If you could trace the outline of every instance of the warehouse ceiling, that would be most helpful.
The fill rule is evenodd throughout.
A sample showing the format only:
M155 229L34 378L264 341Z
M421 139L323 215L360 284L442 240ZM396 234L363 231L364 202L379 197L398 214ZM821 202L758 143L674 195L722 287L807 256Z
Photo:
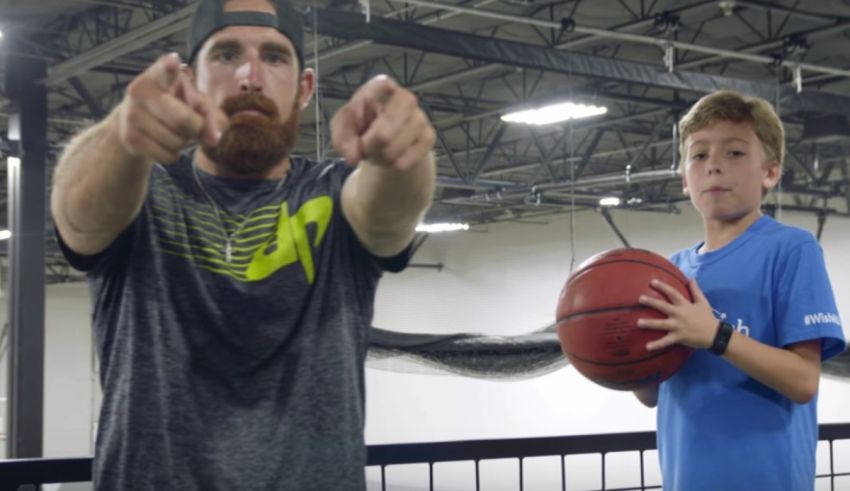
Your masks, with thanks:
M438 131L439 190L428 220L482 224L500 221L545 221L545 216L592 208L609 221L621 209L673 213L683 204L680 180L675 171L674 123L691 103L712 89L731 88L764 97L776 104L787 129L789 153L780 196L767 200L822 216L850 216L850 0L712 1L585 0L550 2L535 0L362 0L295 2L306 18L306 61L319 72L319 94L302 115L298 151L309 156L334 156L328 136L328 119L359 85L378 73L388 73L416 92ZM106 114L120 99L128 82L162 53L173 50L185 53L184 36L194 1L35 0L28 2L1 0L0 5L1 50L41 58L48 61L50 165L67 137ZM563 100L606 106L608 113L588 119L537 127L502 122L500 116L510 110ZM621 205L610 212L597 204L603 196L619 197ZM5 127L6 108L0 120Z

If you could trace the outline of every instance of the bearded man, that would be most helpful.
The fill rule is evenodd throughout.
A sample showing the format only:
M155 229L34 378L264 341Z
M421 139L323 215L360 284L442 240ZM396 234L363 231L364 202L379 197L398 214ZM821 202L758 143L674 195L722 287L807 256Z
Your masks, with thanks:
M434 186L433 129L413 94L382 75L361 86L332 120L333 145L342 159L316 162L290 154L297 137L298 116L315 90L315 73L303 65L302 18L286 0L200 0L189 30L187 66L174 54L163 55L129 84L124 98L106 119L71 140L56 169L50 207L60 243L70 263L87 274L93 297L93 322L104 397L99 420L93 475L97 490L325 490L364 489L364 363L376 287L383 270L398 271L406 265L414 230L431 202Z

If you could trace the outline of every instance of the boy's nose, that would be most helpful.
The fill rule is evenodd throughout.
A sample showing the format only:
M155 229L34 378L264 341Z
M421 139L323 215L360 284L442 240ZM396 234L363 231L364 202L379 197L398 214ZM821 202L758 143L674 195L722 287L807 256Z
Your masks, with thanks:
M715 174L721 172L721 163L719 158L714 156L709 156L707 160L706 167L709 174Z

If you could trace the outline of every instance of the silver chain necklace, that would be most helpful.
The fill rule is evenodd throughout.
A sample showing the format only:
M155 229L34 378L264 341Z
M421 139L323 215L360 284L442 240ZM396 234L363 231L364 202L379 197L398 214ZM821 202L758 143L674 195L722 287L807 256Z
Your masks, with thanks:
M224 222L221 216L221 212L218 206L203 184L199 175L197 167L194 160L191 165L193 175L195 182L211 206L217 221L220 225L222 234L225 242L224 253L226 262L231 264L232 258L232 243L234 238L252 218L255 210L248 214L246 217L232 232L228 233ZM283 186L287 178L288 172L280 178L271 194L276 194Z

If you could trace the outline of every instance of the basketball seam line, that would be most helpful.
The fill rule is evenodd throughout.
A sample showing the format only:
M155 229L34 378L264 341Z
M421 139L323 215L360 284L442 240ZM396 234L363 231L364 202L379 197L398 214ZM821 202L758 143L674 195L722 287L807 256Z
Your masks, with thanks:
M610 312L619 312L648 309L656 310L641 304L634 304L626 306L613 306L573 313L567 316L556 320L556 325L564 321L571 320L580 317L587 316L599 313Z
M673 350L678 345L673 345L655 353L653 353L646 357L626 362L610 362L592 361L581 357L572 353L568 355L585 363L603 366L622 366L631 365L644 362L656 358Z

